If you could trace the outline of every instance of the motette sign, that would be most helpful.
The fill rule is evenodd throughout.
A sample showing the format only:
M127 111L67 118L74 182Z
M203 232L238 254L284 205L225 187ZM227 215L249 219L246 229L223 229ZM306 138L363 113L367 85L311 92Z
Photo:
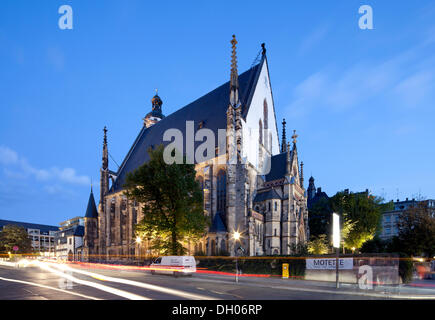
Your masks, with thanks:
M13 249L13 251L18 251L19 249L19 247L18 246L14 246Z
M309 270L335 270L336 268L336 258L315 258L313 259L306 259L306 269ZM340 258L339 261L338 265L340 270L348 270L353 269L353 258Z

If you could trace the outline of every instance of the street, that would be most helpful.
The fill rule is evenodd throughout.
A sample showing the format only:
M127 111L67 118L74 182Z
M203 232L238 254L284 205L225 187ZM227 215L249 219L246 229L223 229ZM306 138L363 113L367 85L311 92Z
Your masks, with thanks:
M150 271L138 270L121 270L89 268L85 265L63 264L43 262L37 262L37 265L30 265L23 267L0 266L0 300L7 300L116 300L130 299L135 300L241 300L339 300L382 299L435 299L435 288L409 288L403 292L398 292L397 288L388 292L384 290L376 290L366 291L360 290L351 285L342 284L340 289L335 289L334 284L309 281L272 278L241 277L239 283L235 283L234 277L211 274L195 274L191 277L165 275L159 274L151 275Z

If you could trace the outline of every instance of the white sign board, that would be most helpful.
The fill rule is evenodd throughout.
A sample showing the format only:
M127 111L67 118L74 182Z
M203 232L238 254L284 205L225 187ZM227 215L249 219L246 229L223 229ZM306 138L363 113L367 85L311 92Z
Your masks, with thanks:
M306 259L306 269L309 270L335 270L336 268L336 259L334 258L318 258L314 259ZM340 258L339 261L339 269L342 270L348 270L353 269L353 258Z

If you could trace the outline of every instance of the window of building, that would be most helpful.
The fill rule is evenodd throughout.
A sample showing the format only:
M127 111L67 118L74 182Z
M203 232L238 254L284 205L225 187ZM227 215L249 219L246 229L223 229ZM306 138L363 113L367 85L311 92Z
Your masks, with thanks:
M123 197L121 204L121 210L126 210L127 206L127 198L125 197Z
M225 216L226 204L226 173L223 169L218 172L217 179L217 213L221 214L221 218Z
M261 118L259 121L259 143L262 144L263 144L263 126Z
M274 232L274 236L277 236L277 231L275 227Z
M263 113L264 125L264 129L268 129L268 105L266 99L264 99L263 106Z
M274 202L274 210L277 211L277 202Z

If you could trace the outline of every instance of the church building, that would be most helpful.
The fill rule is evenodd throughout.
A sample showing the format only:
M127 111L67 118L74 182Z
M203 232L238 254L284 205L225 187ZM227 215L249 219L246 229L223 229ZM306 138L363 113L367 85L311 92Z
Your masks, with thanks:
M259 58L249 70L238 75L236 48L237 40L233 35L230 81L220 86L170 115L163 116L163 101L157 94L151 99L152 109L143 119L143 126L117 171L109 170L107 128L104 133L98 214L89 215L86 229L93 233L85 235L85 244L89 257L100 256L107 260L113 257L137 258L148 254L146 241L135 243L134 227L142 218L141 204L126 198L123 187L127 173L131 172L149 160L147 150L162 144L167 146L170 142L162 138L168 129L179 129L185 137L189 135L186 123L193 123L194 134L203 129L209 129L216 139L215 150L201 161L194 161L198 182L203 190L204 200L204 214L208 216L212 224L203 239L196 243L186 243L189 254L221 255L226 254L234 256L239 248L243 247L243 254L250 256L267 255L291 255L299 244L305 244L309 237L307 201L307 193L304 187L303 163L299 163L296 131L293 130L292 141L287 144L285 119L280 144L265 47L263 43ZM202 142L192 138L195 149ZM237 231L241 238L237 241L234 236Z

